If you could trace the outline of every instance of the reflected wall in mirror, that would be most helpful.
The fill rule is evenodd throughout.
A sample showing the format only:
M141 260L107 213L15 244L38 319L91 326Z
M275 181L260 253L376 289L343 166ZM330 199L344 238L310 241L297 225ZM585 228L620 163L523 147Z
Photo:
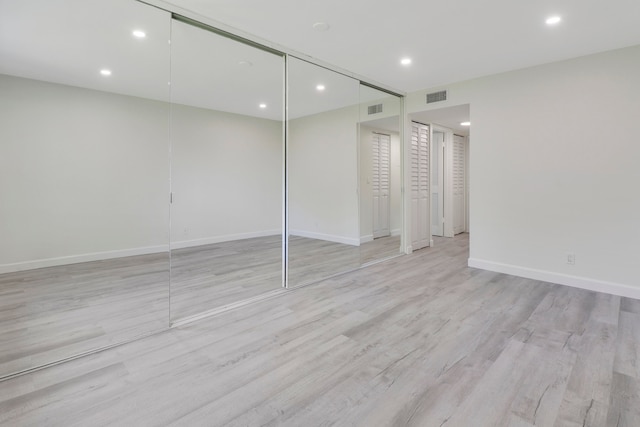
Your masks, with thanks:
M0 377L37 367L167 328L169 324L169 236L168 91L170 14L130 0L24 0L1 3L0 13L0 191ZM146 32L144 40L133 36L134 29Z
M172 200L171 215L171 320L179 320L280 289L283 285L282 270L283 175L284 57L239 42L194 25L173 19L172 24L171 61L171 102Z
M402 202L402 139L400 113L400 98L364 85L360 85L360 144L359 148L360 186L360 263L365 264L397 255L401 252L401 238L403 217Z
M360 264L359 253L358 174L358 156L359 82L351 78L289 56L288 65L288 140L287 161L288 187L288 286L294 286L319 280L334 274L358 268Z

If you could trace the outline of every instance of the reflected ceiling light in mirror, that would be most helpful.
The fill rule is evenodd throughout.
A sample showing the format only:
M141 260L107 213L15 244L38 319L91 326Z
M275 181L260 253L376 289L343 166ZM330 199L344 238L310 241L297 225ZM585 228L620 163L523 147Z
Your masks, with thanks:
M144 31L137 29L139 30L134 30L132 33L133 36L139 39L142 39L146 37L146 33Z
M412 61L411 58L405 57L406 58L402 58L400 62L403 66L407 66L411 65Z
M267 104L263 103L261 103L260 105L259 103L259 108L261 109L265 109L267 108Z
M557 16L552 16L546 19L545 23L550 26L556 25L560 23L562 20L562 18L561 17L556 15Z
M112 71L108 69L101 69L100 72L101 75L106 76L110 76L112 73Z
M321 92L325 90L325 86L323 84L319 84L316 86L316 90Z
M463 126L470 126L470 122L468 121L464 121L466 122L461 122L460 125Z
M312 25L314 30L321 32L327 31L330 27L329 24L328 24L324 22L317 22Z
M252 62L251 62L247 60L242 60L238 62L238 64L239 66L245 68L251 67L253 65Z

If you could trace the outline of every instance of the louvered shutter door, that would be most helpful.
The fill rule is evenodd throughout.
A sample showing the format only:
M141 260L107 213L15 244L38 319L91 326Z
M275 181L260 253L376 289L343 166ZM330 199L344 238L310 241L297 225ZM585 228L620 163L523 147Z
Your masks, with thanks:
M372 180L373 202L373 238L387 236L390 234L390 215L389 211L390 207L390 136L388 135L374 133L372 137L372 155L373 175Z
M465 228L465 149L464 138L457 135L454 136L453 151L453 170L452 177L453 197L454 235L463 232Z
M412 248L415 250L428 246L430 240L428 223L429 219L428 205L429 189L429 130L428 126L412 123L411 150L411 189L412 229Z

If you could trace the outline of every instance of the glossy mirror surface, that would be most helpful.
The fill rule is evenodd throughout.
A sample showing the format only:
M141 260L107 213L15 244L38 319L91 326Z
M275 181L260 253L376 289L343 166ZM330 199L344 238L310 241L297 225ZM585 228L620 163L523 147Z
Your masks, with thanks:
M401 237L403 217L402 202L402 145L400 111L400 98L362 84L360 90L359 165L360 177L360 263L363 265L401 254Z
M255 297L282 288L283 146L284 58L225 37L189 23L172 20L171 65L171 176L173 201L171 207L171 318L175 321L199 315L207 311Z
M295 286L311 282L359 267L360 263L359 246L358 179L358 131L359 109L359 81L295 58L290 57L288 63L289 105L287 165L288 187L288 286Z
M133 0L24 0L0 3L0 319L0 378L167 329L174 322L182 322L280 291L284 284L297 287L397 254L401 227L399 99L361 85L357 80L296 58L284 56L222 35L209 28ZM285 127L285 75L288 86L287 122ZM382 111L368 109L380 103Z
M169 222L168 101L170 16L166 12L129 0L25 0L1 3L0 10L0 304L0 377L139 337L169 327ZM145 38L134 37L133 30L145 31Z

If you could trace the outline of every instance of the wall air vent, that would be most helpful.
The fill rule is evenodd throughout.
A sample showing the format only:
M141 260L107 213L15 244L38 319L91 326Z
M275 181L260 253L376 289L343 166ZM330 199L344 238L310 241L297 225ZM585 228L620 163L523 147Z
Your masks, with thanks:
M374 105L368 106L368 115L370 115L380 113L383 111L383 104L378 104Z
M426 95L426 103L428 104L437 102L446 101L447 99L447 92L448 91L444 90L442 91L430 93Z

